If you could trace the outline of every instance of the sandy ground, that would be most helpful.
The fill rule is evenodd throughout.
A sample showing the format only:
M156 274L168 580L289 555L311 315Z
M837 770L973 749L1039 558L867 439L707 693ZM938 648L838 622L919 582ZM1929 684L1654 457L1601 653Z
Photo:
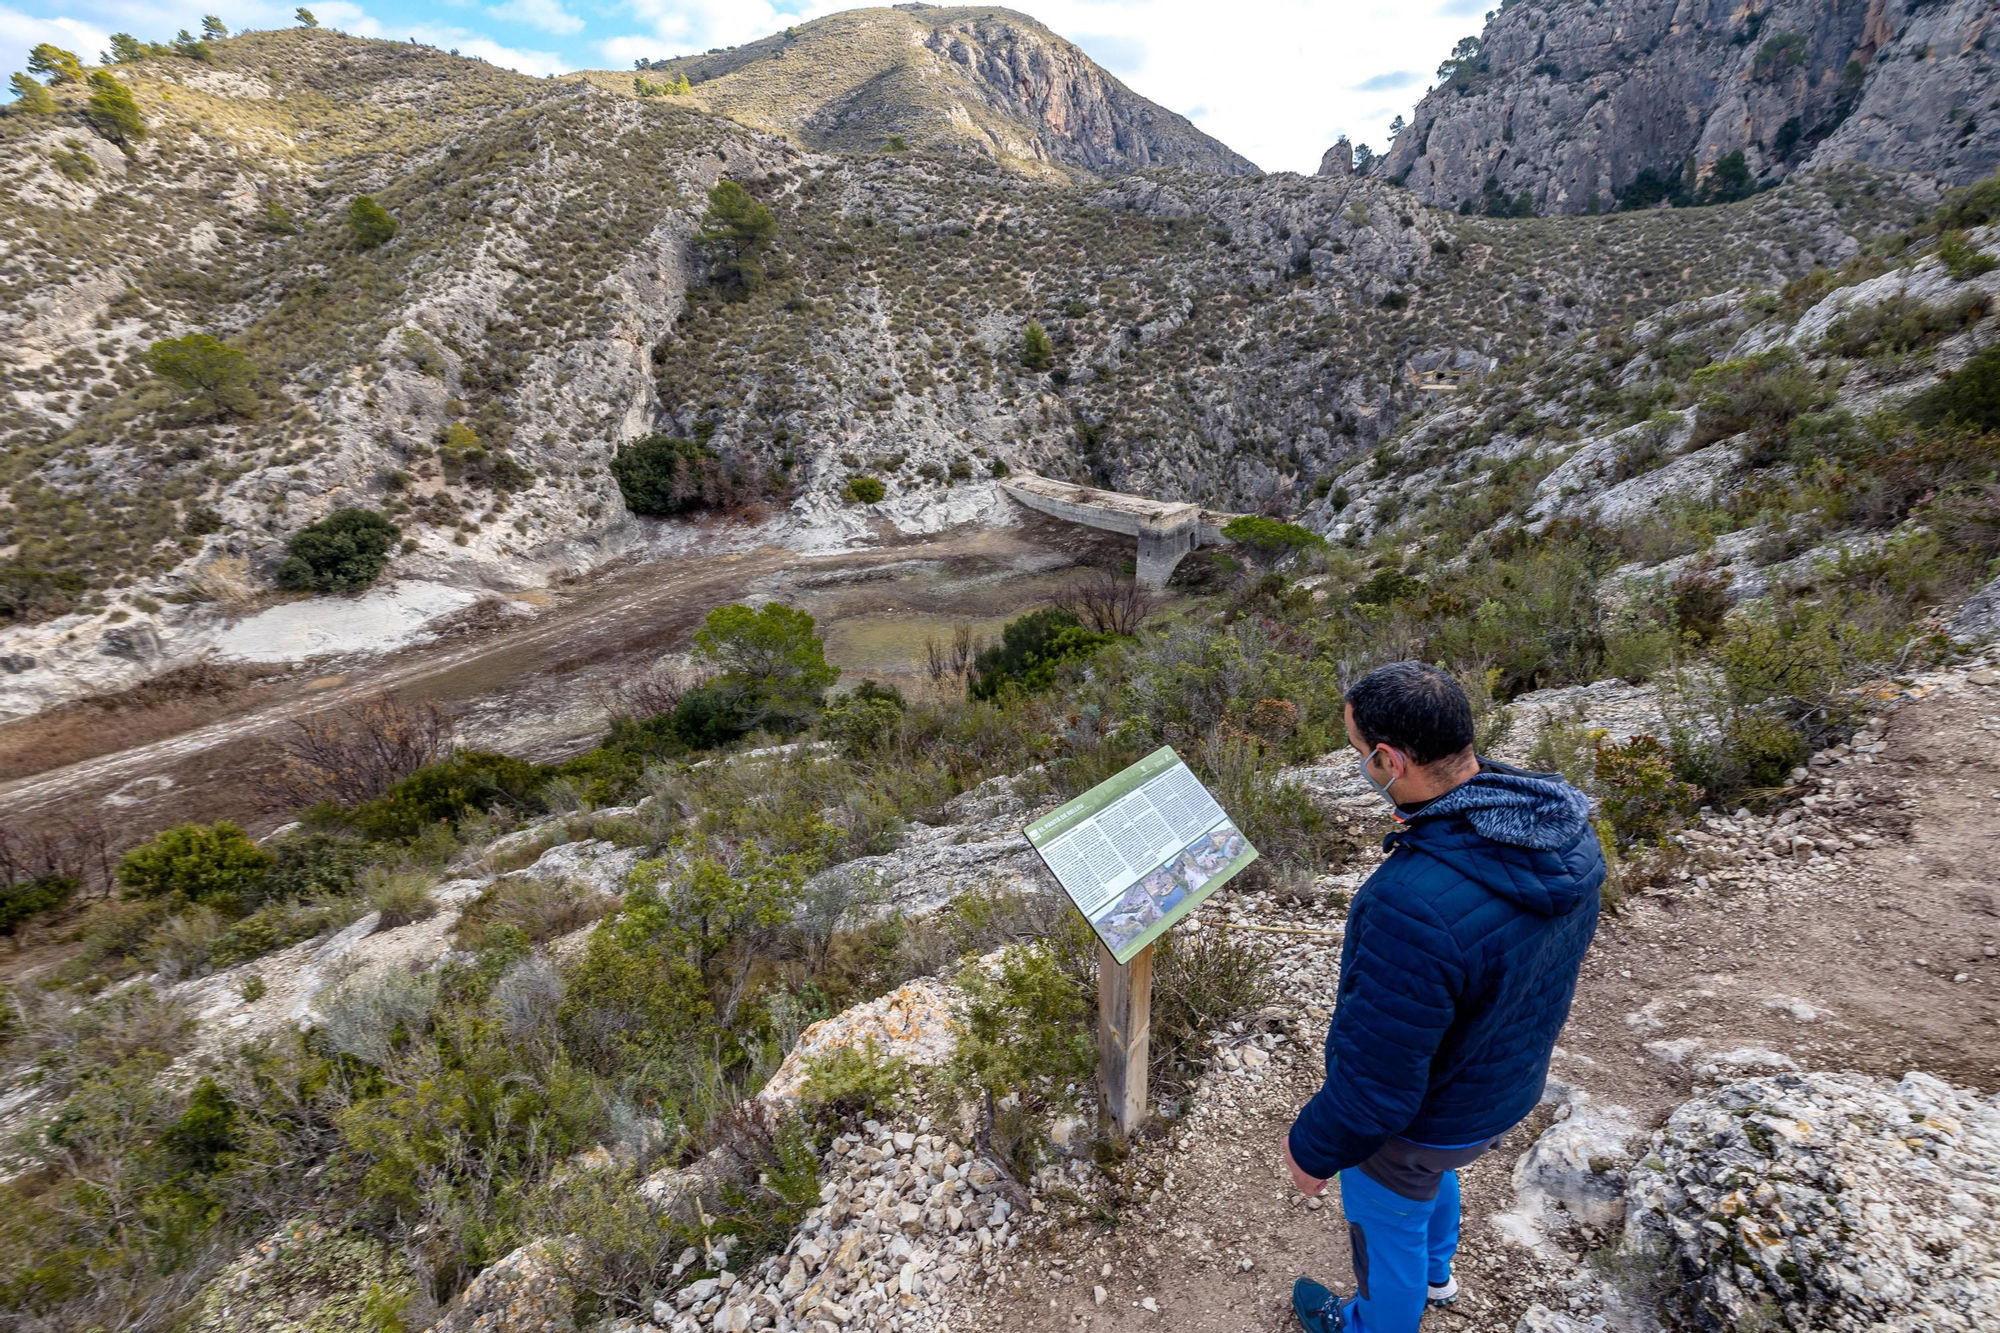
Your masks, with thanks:
M1839 770L1855 787L1839 826L1882 834L1880 843L1828 858L1823 869L1746 861L1698 886L1636 900L1622 916L1606 919L1591 953L1554 1073L1605 1103L1625 1106L1648 1132L1685 1098L1772 1058L1808 1069L1853 1069L1893 1079L1914 1068L1988 1090L2000 1084L2000 888L2000 689L1963 683L1902 707L1890 723L1887 751ZM1218 1333L1294 1330L1288 1290L1300 1271L1349 1291L1352 1277L1337 1199L1311 1210L1290 1187L1278 1156L1282 1133L1321 1078L1322 1021L1276 1051L1261 1078L1220 1078L1185 1143L1162 1158L1174 1178L1153 1201L1128 1209L1114 1228L1071 1226L1022 1251L1004 1281L973 1299L961 1322L969 1329L1077 1328ZM1606 1239L1573 1224L1551 1229L1538 1253L1509 1238L1495 1220L1515 1208L1512 1165L1550 1116L1548 1107L1463 1174L1467 1212L1458 1275L1467 1297L1425 1323L1431 1329L1508 1333L1531 1302L1564 1306L1560 1283ZM1325 940L1331 972L1339 941Z

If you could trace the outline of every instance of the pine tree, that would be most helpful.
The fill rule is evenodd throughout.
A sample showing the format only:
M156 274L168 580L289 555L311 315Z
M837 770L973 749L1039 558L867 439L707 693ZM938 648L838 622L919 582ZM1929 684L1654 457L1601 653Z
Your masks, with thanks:
M697 241L708 251L717 279L747 291L758 289L764 280L764 270L758 258L775 237L776 221L768 209L736 182L723 179L708 191L709 205Z
M148 368L174 386L181 397L195 412L206 415L246 415L256 407L255 367L244 353L210 334L198 333L153 343L142 356Z
M35 115L48 114L56 110L56 102L43 84L26 73L18 72L10 77L10 87L15 96L11 109L14 113Z
M30 52L27 63L30 71L45 76L51 85L84 82L84 73L77 54L46 43L35 46Z
M1054 356L1052 343L1044 329L1036 322L1030 321L1024 333L1020 357L1022 365L1033 372L1045 372L1052 367Z
M300 7L295 10L295 18L300 26L310 29L315 29L319 27L319 23L312 11L304 7Z
M146 136L147 127L131 91L107 71L99 70L89 75L89 85L94 90L86 105L85 115L92 127L105 139L123 146Z
M358 247L365 250L374 248L386 242L395 235L399 224L372 196L360 195L351 202L349 213L349 225Z
M109 49L104 53L102 64L126 64L135 62L151 54L147 44L141 43L129 33L113 33L109 40Z
M205 15L202 20L203 37L208 40L220 40L225 38L229 35L227 27L217 15Z

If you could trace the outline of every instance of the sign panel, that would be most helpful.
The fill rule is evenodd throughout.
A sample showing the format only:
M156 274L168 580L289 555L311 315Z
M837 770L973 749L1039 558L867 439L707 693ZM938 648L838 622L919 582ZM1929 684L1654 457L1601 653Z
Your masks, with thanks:
M1256 858L1257 852L1171 747L1164 747L1026 827L1028 840L1119 963L1124 964Z

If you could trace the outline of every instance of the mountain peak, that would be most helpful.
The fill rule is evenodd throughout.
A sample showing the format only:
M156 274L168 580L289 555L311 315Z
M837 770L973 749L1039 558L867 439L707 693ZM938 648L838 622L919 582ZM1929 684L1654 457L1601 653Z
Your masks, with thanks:
M1192 125L1187 119L1133 92L1072 44L1024 13L993 6L940 6L912 3L836 13L735 48L652 63L643 73L648 78L686 76L693 105L820 150L872 151L891 146L973 153L1034 175L1062 177L1113 176L1150 168L1176 167L1224 175L1255 174L1256 166ZM626 75L586 75L607 87L630 89Z

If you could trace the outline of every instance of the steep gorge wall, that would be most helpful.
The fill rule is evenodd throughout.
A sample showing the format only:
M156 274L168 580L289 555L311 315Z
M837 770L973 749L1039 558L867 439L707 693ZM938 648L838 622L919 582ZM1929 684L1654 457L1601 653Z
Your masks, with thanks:
M1521 0L1491 17L1478 56L1463 62L1420 102L1410 126L1397 140L1382 169L1432 205L1475 208L1528 192L1538 213L1574 214L1610 207L1644 173L1679 182L1691 160L1698 175L1740 150L1753 180L1766 185L1800 168L1847 162L1929 173L1958 184L1986 175L2000 162L2000 26L1986 0L1779 0L1762 6L1733 0Z

